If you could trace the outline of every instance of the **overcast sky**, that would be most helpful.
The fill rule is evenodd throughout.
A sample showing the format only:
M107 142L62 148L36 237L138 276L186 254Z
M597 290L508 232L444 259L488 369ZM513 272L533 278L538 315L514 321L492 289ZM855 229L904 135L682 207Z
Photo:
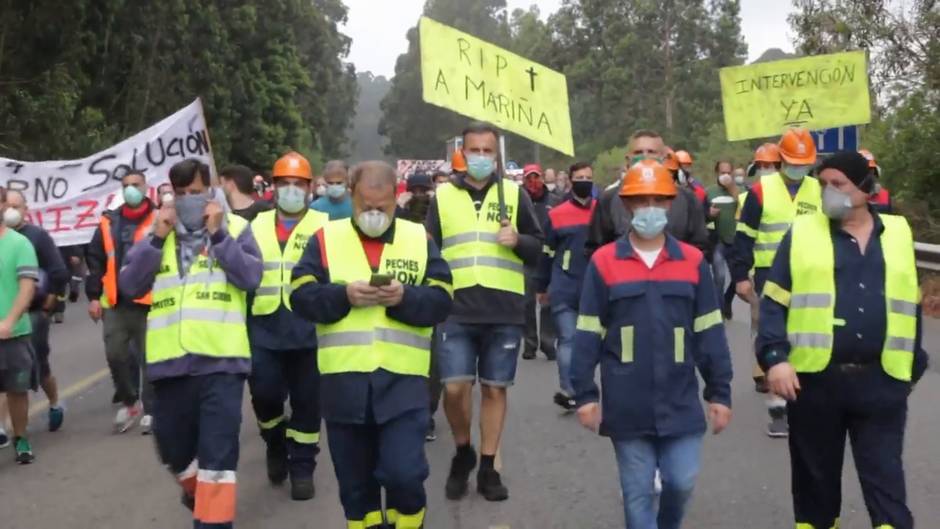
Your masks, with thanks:
M343 31L353 39L349 60L355 64L357 71L370 71L377 75L393 76L396 57L407 50L406 30L415 25L422 11L425 0L344 0L349 9L348 22ZM790 1L742 0L741 16L744 36L748 47L748 62L755 59L767 49L773 47L789 52L793 50L790 32L786 17L793 8ZM509 9L524 8L534 4L539 6L543 18L558 9L562 0L508 0Z

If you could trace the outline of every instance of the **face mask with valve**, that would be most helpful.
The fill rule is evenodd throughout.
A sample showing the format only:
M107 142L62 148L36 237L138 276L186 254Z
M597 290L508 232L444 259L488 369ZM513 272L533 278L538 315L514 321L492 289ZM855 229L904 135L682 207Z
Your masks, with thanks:
M356 218L356 222L362 233L371 238L377 238L386 232L389 227L391 222L389 217L384 211L378 210L362 211Z

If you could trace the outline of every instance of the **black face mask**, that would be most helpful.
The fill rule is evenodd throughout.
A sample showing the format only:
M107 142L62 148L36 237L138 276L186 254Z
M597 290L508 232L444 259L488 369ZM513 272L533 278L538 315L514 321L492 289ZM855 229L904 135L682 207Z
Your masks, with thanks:
M572 181L572 191L573 195L579 198L584 199L591 197L593 190L593 181Z

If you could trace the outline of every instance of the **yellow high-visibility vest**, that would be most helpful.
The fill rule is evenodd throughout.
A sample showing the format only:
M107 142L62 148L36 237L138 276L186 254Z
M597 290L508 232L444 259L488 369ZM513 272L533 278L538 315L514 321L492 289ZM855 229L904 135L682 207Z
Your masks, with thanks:
M264 271L259 288L255 291L251 311L253 315L272 315L282 304L290 310L291 276L292 270L303 254L309 240L328 221L328 214L308 209L305 216L296 224L282 252L276 232L276 211L272 210L260 213L251 224L253 234L261 250Z
M171 231L164 243L161 263L152 288L152 304L147 318L146 357L147 364L156 364L191 354L219 358L251 358L246 323L246 292L228 283L225 272L205 255L196 257L185 277L180 277L176 249L175 232ZM230 213L227 217L227 228L231 237L236 238L248 225L247 221Z
M829 364L832 354L835 299L836 294L834 249L828 219L821 215L808 215L795 219L792 230L792 245L790 257L792 284L789 300L787 330L791 346L790 363L797 372L820 372ZM911 381L916 331L916 313L920 298L912 234L909 225L902 216L880 215L885 228L880 237L885 264L885 299L887 310L887 329L881 357L882 367L888 375L903 381Z
M325 375L352 372L373 372L380 369L403 375L428 376L432 328L410 326L388 317L384 306L353 307L345 318L331 324L317 324L318 362L320 373ZM408 285L420 285L424 284L427 265L427 234L423 225L397 218L394 227L394 240L384 245L377 274L391 274L402 283ZM323 240L331 283L347 284L359 281L369 281L373 273L359 236L350 219L329 222L323 229Z
M453 286L455 290L479 285L485 287L523 295L525 290L524 268L522 259L511 249L498 244L497 237L500 227L497 183L490 186L478 214L469 192L447 182L437 190L437 202L442 234L442 255L449 265L453 275ZM519 186L502 180L507 217L518 231Z
M772 264L774 255L796 216L821 213L821 188L817 179L808 176L803 178L798 193L792 199L783 178L779 172L761 177L762 197L762 215L756 237L754 248L754 268L769 268Z

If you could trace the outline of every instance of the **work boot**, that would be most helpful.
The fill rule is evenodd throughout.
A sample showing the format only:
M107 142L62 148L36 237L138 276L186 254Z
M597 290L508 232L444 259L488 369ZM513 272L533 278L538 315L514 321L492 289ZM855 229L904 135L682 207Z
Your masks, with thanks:
M530 349L526 348L522 354L522 358L527 360L531 360L536 358L536 353L534 349Z
M497 501L503 501L508 499L508 489L502 484L499 472L494 469L488 468L481 468L478 473L477 478L477 491L488 501L494 502Z
M771 420L767 427L767 435L772 438L784 438L788 437L788 431L787 412L785 407L773 407L768 409Z
M290 481L291 489L291 499L298 501L304 501L312 499L315 495L315 487L313 477L305 477L301 478L292 476Z
M575 400L571 397L562 392L556 392L554 395L554 403L562 408L567 412L571 412L575 410L577 406Z
M266 458L267 472L269 480L273 485L280 485L288 478L288 457L286 443L270 442L266 444Z
M452 459L450 470L446 483L445 490L446 497L451 500L458 500L464 496L468 490L468 482L470 474L476 466L477 462L476 452L471 445L459 446L456 453Z

